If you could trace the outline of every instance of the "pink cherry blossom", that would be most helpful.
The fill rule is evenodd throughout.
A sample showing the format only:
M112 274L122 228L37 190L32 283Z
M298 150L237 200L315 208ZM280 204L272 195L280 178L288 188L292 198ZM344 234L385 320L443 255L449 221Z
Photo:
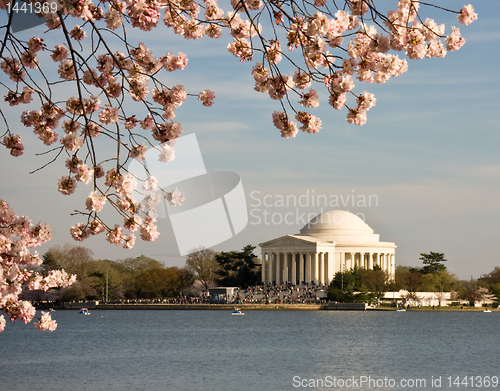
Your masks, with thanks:
M474 21L477 20L477 15L474 11L473 5L469 4L470 5L465 5L456 18L460 21L459 22L465 25L468 25Z
M149 113L146 118L142 121L140 121L140 125L142 129L149 130L153 129L154 125L154 120Z
M75 179L68 176L64 177L64 176L58 181L59 189L58 187L59 192L65 195L69 195L74 193L76 189L76 181Z
M35 324L35 327L40 331L44 331L48 330L52 332L53 331L57 328L57 324L55 320L52 320L50 312L46 312L42 311L41 316L39 319L38 323Z
M296 124L288 119L288 117L285 112L274 111L273 116L273 122L276 127L281 131L281 137L285 138L289 138L297 136L298 130Z
M296 87L300 89L305 89L311 86L312 81L310 75L303 71L299 70L295 72L293 77L293 81Z
M94 138L99 136L101 133L101 126L94 122L88 122L84 127L83 133L87 136L92 137Z
M179 137L182 132L182 127L180 123L173 121L169 122L165 122L160 124L155 128L153 130L153 138L158 141L162 143Z
M450 51L457 50L464 45L465 41L466 40L461 37L460 31L458 28L452 27L453 32L452 33L452 34L447 36L445 40L446 44L447 44L446 49Z
M6 148L10 149L10 154L17 157L22 155L24 151L24 147L21 141L21 139L19 135L14 135L10 134L5 136L3 140L3 144Z
M122 233L122 229L119 225L115 225L115 228L108 231L106 238L107 241L112 244L118 245L122 244L125 239L125 237Z
M84 240L90 236L90 231L86 228L88 228L86 224L84 223L77 223L76 225L71 227L70 229L70 233L73 239L76 241L80 242Z
M154 219L148 218L146 218L143 224L140 229L140 235L142 240L147 241L152 241L156 240L159 236L159 233L155 224L154 223Z
M159 159L158 159L160 162L167 163L174 160L175 158L175 150L171 147L169 143L162 143L161 145L160 143L161 150L159 155Z
M124 226L126 228L130 231L134 232L135 231L142 225L142 218L137 215L133 215L129 217L125 217Z
M297 121L301 123L303 125L299 128L303 131L309 133L318 133L321 128L322 121L318 118L308 113L304 112L298 112L296 116Z
M19 60L8 57L6 57L0 65L0 69L7 74L12 81L17 82L23 81L27 72L22 68Z
M92 212L97 212L102 210L106 201L106 197L104 195L100 195L97 191L92 191L89 196L86 200L86 209Z
M68 51L66 47L62 45L58 44L56 44L52 52L51 57L55 62L61 62L66 59L68 55Z
M299 102L302 106L310 108L318 107L319 105L319 99L318 95L316 91L312 89L310 89L308 93L304 94L301 95L301 99Z
M51 270L45 278L25 266L39 266L44 261L38 257L38 253L30 254L30 248L38 246L51 239L50 227L46 224L39 223L33 226L30 219L24 216L17 216L11 207L4 201L0 199L0 310L10 316L11 322L19 319L26 323L30 322L36 314L36 308L28 301L20 300L19 296L23 290L24 284L29 290L38 289L47 290L53 287L63 287L68 286L76 280L76 276L70 276L65 271ZM42 313L39 323L35 325L38 330L54 330L57 325ZM0 315L0 332L4 330L6 325L5 317Z
M130 234L127 238L126 236L124 240L123 248L128 249L130 249L134 247L136 238L134 234Z
M118 121L118 108L116 107L104 107L99 114L99 119L102 123L106 124L115 123Z
M213 102L213 101L215 98L215 94L213 91L206 89L204 90L198 94L198 100L202 101L203 106L209 107L212 106Z
M77 133L70 133L63 136L60 141L63 146L64 146L66 150L72 151L76 151L82 147L84 141L83 138L79 137Z
M88 164L79 164L76 169L76 173L75 178L78 181L80 181L86 184L89 184L93 177L93 169L91 169L86 165Z
M84 30L78 25L77 24L70 32L70 36L74 39L78 41L85 39L87 35L86 34Z
M59 75L62 79L67 80L72 80L76 78L76 74L73 62L72 60L63 60L60 64L58 70Z
M161 58L161 59L163 66L167 71L172 72L176 70L183 70L187 65L188 59L187 59L185 54L181 52L179 52L177 56L172 55L171 53L167 53L165 57Z
M143 161L145 159L148 148L144 143L141 145L133 145L131 149L129 154L131 158L133 158L139 161Z
M158 189L158 185L159 183L157 178L153 176L149 176L144 182L141 189L147 192L156 192ZM165 145L169 146L166 144L165 144Z
M185 198L177 188L175 188L170 192L166 193L164 197L172 206L180 206L185 200Z

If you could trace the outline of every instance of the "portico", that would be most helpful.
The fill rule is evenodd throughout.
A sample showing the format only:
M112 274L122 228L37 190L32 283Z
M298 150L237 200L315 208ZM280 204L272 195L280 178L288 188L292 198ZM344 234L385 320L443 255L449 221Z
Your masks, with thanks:
M328 285L338 271L351 269L355 267L368 269L372 269L376 266L387 272L390 279L394 279L395 271L395 243L380 242L379 237L362 219L350 212L335 210L320 214L303 227L298 235L288 235L259 244L262 250L262 282L281 284L285 282L290 282L294 284L312 283Z

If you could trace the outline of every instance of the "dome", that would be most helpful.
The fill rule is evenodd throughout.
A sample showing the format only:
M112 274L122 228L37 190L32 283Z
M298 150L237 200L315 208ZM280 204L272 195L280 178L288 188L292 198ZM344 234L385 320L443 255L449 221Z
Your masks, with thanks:
M349 212L341 210L332 210L318 215L314 218L300 230L300 235L310 236L327 241L344 242L378 242L380 236L373 233L373 229L358 216Z

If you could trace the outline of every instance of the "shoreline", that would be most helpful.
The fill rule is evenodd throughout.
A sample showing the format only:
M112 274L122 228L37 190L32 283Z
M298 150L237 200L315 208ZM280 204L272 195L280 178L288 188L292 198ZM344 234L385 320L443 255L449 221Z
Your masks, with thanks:
M141 303L133 304L129 303L125 304L102 304L94 302L85 302L81 303L66 303L57 306L41 305L35 307L40 310L47 310L51 308L55 310L77 310L84 307L90 310L202 310L231 311L236 307L242 310L288 311L292 310L305 311L397 311L395 307L381 307L373 308L369 307L363 308L358 306L355 308L348 306L349 302L342 308L333 308L328 306L328 304L157 304ZM435 308L429 307L423 307L419 308L411 308L405 312L481 312L486 308L480 307L466 307L462 308L448 307ZM498 309L489 309L493 312L500 312Z

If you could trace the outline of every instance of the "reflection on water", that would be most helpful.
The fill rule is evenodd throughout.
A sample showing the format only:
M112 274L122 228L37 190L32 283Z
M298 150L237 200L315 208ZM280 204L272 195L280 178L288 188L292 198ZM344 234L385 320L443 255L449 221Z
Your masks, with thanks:
M334 389L324 384L320 388L302 387L310 379L350 379L362 377L401 379L426 379L429 390L433 379L451 376L498 376L500 353L498 348L500 313L424 312L405 312L263 311L247 311L245 316L235 317L224 311L96 311L89 316L83 316L74 311L59 311L53 314L59 325L54 333L36 331L33 326L16 322L8 325L0 335L0 389L21 390L190 390L230 391L263 389L276 391L300 389ZM357 388L355 383L350 389L373 389L366 386Z

